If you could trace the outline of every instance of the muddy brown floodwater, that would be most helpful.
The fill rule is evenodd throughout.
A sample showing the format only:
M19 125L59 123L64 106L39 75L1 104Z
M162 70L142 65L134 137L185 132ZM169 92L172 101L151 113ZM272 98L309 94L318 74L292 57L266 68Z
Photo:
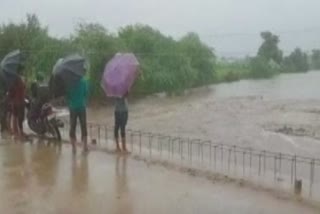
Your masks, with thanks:
M232 83L221 84L189 91L186 96L170 98L159 95L140 100L130 104L129 128L152 132L206 140L210 140L215 143L219 143L250 147L257 149L302 155L320 158L320 92L320 71L311 71L306 73L290 74L282 74L273 79L259 80L244 80ZM89 121L105 123L111 126L113 125L113 111L109 102L109 107L89 108Z
M85 214L89 213L96 214L102 213L119 214L147 214L151 213L158 214L218 213L234 213L255 214L278 213L303 214L319 213L319 211L307 207L299 203L271 197L262 193L242 188L239 186L221 183L213 183L201 178L188 176L180 173L132 159L128 156L124 156L99 152L92 152L87 155L79 154L75 156L71 155L71 148L67 144L59 150L52 146L48 147L41 142L27 143L23 144L6 141L2 139L0 153L0 213L13 214L57 214Z
M187 96L171 98L161 97L151 97L131 104L130 109L128 126L133 129L197 139L210 140L215 143L252 147L256 149L266 150L301 155L320 158L320 100L273 99L261 96L230 97L220 98L216 97L211 89L201 89L204 91L197 91ZM111 126L113 125L113 118L112 107L98 108L91 108L89 111L89 120L96 122L106 123Z
M281 213L299 214L320 213L320 211L295 201L273 197L262 190L256 191L250 188L243 188L236 183L226 183L222 181L210 181L200 176L183 174L160 166L135 160L134 158L101 152L91 152L86 157L80 154L72 157L69 145L64 145L60 151L53 146L49 147L40 142L20 144L2 138L0 145L0 213L17 214L51 214L55 213L64 214L107 213L123 214L202 213L216 213L227 214L232 213L254 214ZM320 79L320 71L292 76L282 76L275 80L251 82L243 81L231 85L225 85L194 90L185 96L170 98L159 95L130 103L129 127L136 130L207 140L217 143L250 147L257 149L302 155L320 158L320 97L314 93ZM113 108L109 107L88 108L88 121L113 125ZM298 90L297 86L308 80L310 84Z

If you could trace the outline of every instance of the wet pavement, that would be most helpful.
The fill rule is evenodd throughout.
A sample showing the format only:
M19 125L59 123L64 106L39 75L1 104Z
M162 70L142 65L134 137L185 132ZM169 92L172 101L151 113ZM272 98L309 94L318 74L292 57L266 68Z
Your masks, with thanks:
M61 150L53 146L47 146L44 142L24 143L13 143L2 139L0 147L0 213L43 214L55 213L64 214L101 213L120 214L181 213L185 214L192 213L227 213L261 214L270 213L274 214L279 213L301 214L319 213L319 210L315 210L297 202L273 197L263 192L258 192L235 185L217 182L213 183L206 179L187 175L133 159L129 156L113 154L109 154L102 152L90 152L87 156L80 153L75 156L71 155L71 149L69 145L64 145Z

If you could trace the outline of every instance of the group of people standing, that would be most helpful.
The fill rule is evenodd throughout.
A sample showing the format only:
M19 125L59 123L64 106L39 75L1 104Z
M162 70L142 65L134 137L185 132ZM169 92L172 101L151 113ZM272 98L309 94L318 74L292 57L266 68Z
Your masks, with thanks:
M84 152L88 151L87 115L86 111L88 96L88 83L86 77L88 66L87 59L79 55L72 55L59 59L53 68L49 83L49 95L44 102L31 102L34 103L41 103L31 111L28 104L28 123L32 130L35 130L34 125L41 129L41 124L33 124L39 120L29 121L30 115L39 115L41 110L41 104L50 102L50 98L65 97L68 105L70 116L70 130L69 135L73 152L76 153L76 129L79 120L81 131L81 138ZM2 81L0 87L0 94L1 132L8 131L18 138L23 139L25 136L23 127L23 123L25 118L26 98L28 99L26 84L22 75L24 68L23 54L18 49L6 55L0 64L0 81ZM128 119L128 106L127 101L128 93L138 75L139 69L139 63L136 57L131 53L117 53L106 65L101 81L102 87L108 97L112 97L115 103L115 107L114 116L115 120L114 127L114 135L117 151L127 152L126 141L126 127ZM35 101L38 96L36 80L31 85L31 96ZM40 130L38 134L42 135Z
M87 115L86 110L88 95L88 83L84 76L80 81L73 87L68 90L66 96L66 100L68 105L70 118L70 132L69 130L70 141L72 145L72 149L75 154L76 150L76 129L78 120L81 130L81 138L83 145L83 151L88 153L88 144L87 140L88 135L87 126ZM115 120L114 127L114 135L116 146L117 152L127 152L126 141L126 127L128 119L128 108L127 99L128 93L123 96L114 98L115 105L114 116Z
M22 77L19 77L7 90L1 89L1 132L7 131L16 137L22 139L25 137L23 126L23 122L25 118L25 99L27 95L26 85ZM84 148L84 152L88 152L88 145L87 138L88 134L87 127L87 118L86 111L88 96L88 83L84 76L78 83L78 84L68 90L65 97L68 105L70 117L70 128L69 135L73 150L73 152L76 152L76 128L78 120L81 130L81 138ZM115 105L114 118L115 116L114 135L117 151L127 152L126 141L126 134L125 130L128 118L127 93L126 96L114 98Z

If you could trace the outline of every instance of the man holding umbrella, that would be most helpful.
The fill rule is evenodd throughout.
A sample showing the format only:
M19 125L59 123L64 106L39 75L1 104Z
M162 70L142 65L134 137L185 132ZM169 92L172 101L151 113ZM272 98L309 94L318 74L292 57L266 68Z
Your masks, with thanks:
M88 93L88 88L87 83L84 77L87 69L87 64L85 58L78 55L72 55L63 59L59 59L54 67L53 72L53 76L50 82L50 87L55 97L65 96L68 104L70 115L70 140L72 145L73 153L76 153L76 132L77 120L79 119L81 130L82 140L84 148L83 151L88 153L87 138L87 129L86 108Z

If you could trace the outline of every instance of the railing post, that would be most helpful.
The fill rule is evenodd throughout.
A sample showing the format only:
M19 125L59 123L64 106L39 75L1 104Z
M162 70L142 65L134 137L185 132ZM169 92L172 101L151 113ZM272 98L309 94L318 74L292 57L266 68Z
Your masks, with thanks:
M252 163L252 148L250 148L249 151L249 161L250 173L251 175Z
M162 140L163 138L160 134L158 137L158 141L160 153L160 159L162 156Z
M263 154L263 160L264 158L263 162L264 168L263 166L264 170L264 176L266 172L266 152L264 149Z
M224 168L224 163L223 165L224 157L224 148L223 144L220 144L221 150L221 170L225 169Z
M262 156L260 152L259 155L259 162L258 175L261 176L261 156Z
M228 171L230 171L230 167L231 157L231 148L229 148L228 151Z
M235 171L236 174L238 170L237 167L237 154L236 147L234 144L233 148L234 152L234 161L235 169L236 173Z
M245 161L246 151L243 151L243 176L245 176Z
M216 155L217 151L217 145L214 145L214 167L216 170L216 166L217 158L216 159L217 153Z
M298 156L294 155L294 179L296 182L297 178L297 157Z
M278 156L274 155L274 179L276 182L277 170L277 157Z
M294 178L294 157L292 157L291 162L291 171L290 169L291 177L291 184L295 183L292 181L294 181L293 176Z
M281 176L282 164L282 155L283 157L282 153L279 153L279 166L278 173L279 171L279 176Z
M181 161L183 161L183 141L180 137L179 141L180 153Z
M141 156L142 150L142 138L141 140L142 136L142 134L140 130L139 133L139 153Z
M316 160L312 159L310 165L310 192L309 194L311 198L312 196L313 190L312 192L314 180L315 162L315 161Z
M201 165L203 166L204 157L204 153L203 148L204 144L205 143L201 142Z
M106 125L104 126L105 130L105 140L107 146L108 144L108 130Z
M210 142L209 147L209 165L211 169L212 163L212 142Z
M90 138L92 141L93 137L92 128L92 123L90 123L89 126L89 132Z
M190 142L190 155L191 165L193 161L193 143L191 139Z
M153 138L152 133L149 133L149 155L151 158L152 154L152 140Z
M134 146L133 143L134 145L133 139L134 141L133 137L134 139L134 134L132 130L131 131L130 136L131 150L132 154L134 151Z

